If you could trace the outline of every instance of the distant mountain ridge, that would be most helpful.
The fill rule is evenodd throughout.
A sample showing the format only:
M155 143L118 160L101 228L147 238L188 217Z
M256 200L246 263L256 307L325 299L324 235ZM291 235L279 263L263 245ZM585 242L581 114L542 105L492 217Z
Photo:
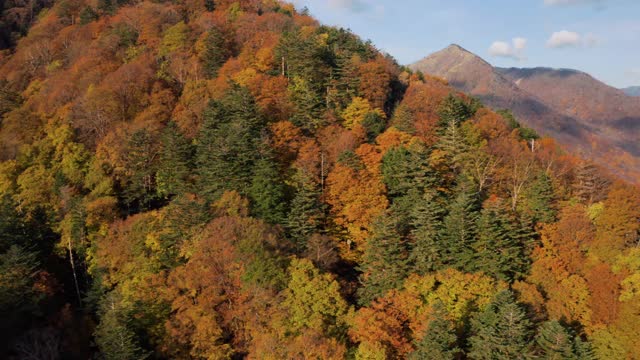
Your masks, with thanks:
M621 90L630 96L640 96L640 86L631 86L633 87L629 87L622 89Z
M590 158L619 175L637 183L640 176L640 98L630 96L621 90L609 86L583 72L570 69L532 68L496 68L478 56L457 45L453 44L411 65L412 69L444 78L454 87L475 96L494 109L509 108L523 124L533 128L540 133L554 137L569 150Z

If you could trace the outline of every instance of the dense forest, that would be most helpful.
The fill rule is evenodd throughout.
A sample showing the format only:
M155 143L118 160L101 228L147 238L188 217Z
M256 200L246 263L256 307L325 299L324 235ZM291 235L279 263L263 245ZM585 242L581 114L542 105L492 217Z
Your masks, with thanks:
M0 358L18 359L638 359L640 343L640 189L609 176L592 163L565 152L554 142L519 124L508 110L494 111L428 74L413 73L347 30L319 25L306 11L275 0L134 1L118 0L58 0L19 24L5 16L3 31L11 34L0 59Z

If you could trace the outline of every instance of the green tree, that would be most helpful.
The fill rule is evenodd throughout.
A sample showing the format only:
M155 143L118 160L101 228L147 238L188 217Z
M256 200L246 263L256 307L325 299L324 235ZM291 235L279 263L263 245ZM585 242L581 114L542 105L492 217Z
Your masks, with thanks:
M203 65L203 69L207 78L211 79L216 77L220 68L233 54L232 47L226 39L224 33L214 26L208 31L204 40L204 49L200 56ZM206 5L211 3L211 8L213 8L213 0L207 0ZM208 5L206 9L210 9Z
M441 104L438 109L438 114L440 118L440 126L444 128L452 122L458 124L474 116L479 107L478 102L474 100L470 101L466 101L460 97L450 93Z
M576 359L573 347L573 336L556 320L545 321L540 327L536 339L536 343L540 350L541 359Z
M213 199L221 195L224 190L236 190L243 194L247 194L250 190L255 164L260 157L259 149L262 143L260 133L264 125L264 120L253 98L247 89L233 83L231 88L222 100L210 102L204 114L204 123L198 137L197 149L197 161L199 177L199 190L206 198Z
M408 272L408 256L405 242L398 232L397 227L397 222L394 214L388 213L380 217L373 226L373 233L366 246L358 270L362 273L360 277L361 288L358 289L358 300L360 304L365 305L377 298L384 295L389 290L400 287Z
M181 194L189 189L189 181L192 165L193 150L190 143L182 134L174 122L170 122L164 130L162 136L162 146L156 179L158 193L164 197L169 197Z
M553 207L553 202L555 197L551 178L545 173L541 172L533 181L526 191L525 194L525 205L532 214L532 221L537 222L552 223L555 219L556 215L556 211Z
M433 188L438 184L438 180L437 176L428 164L428 149L421 144L416 144L408 148L402 147L396 147L389 150L384 154L382 161L381 169L383 181L388 189L388 194L392 199L403 196L408 194L410 190L415 190L421 193L426 189Z
M512 217L502 205L500 202L491 202L488 207L482 210L478 222L478 237L473 247L475 251L474 269L501 280L512 281L516 279L521 275L525 273L526 265L525 255L523 252L523 247L519 240L516 230L516 225Z
M469 152L470 148L462 131L458 122L454 120L449 120L442 129L441 134L435 146L436 149L441 152L445 165L454 176L461 173L465 163L465 155Z
M384 117L379 114L381 113L373 111L366 114L361 124L365 129L367 135L367 139L369 142L373 142L377 136L385 130L386 126L386 121Z
M215 1L213 0L205 0L205 9L210 12L214 11L215 9Z
M531 347L533 333L531 328L531 324L524 309L515 301L513 294L509 291L502 291L496 295L493 301L471 321L471 330L473 335L469 338L470 350L468 354L470 358L479 360L486 359L524 359L533 358L533 353Z
M415 134L414 116L410 108L405 104L400 104L395 110L391 119L391 125L395 127L401 131L411 134Z
M414 270L419 274L423 275L427 273L443 268L442 257L446 249L444 249L440 238L443 231L443 218L446 212L441 204L436 201L436 195L432 192L427 192L421 200L415 205L413 216L413 229L411 233L413 242L409 260Z
M324 122L322 118L323 106L321 98L313 88L309 82L301 77L296 76L292 80L289 86L289 96L291 101L294 105L293 114L290 120L293 124L309 132L312 132L321 126Z
M325 80L328 74L328 68L324 65L323 60L324 52L316 35L303 35L301 31L297 29L292 29L294 30L283 33L275 50L275 56L283 74L289 78L298 78L302 80L314 91L319 95L324 88Z
M135 212L148 209L157 196L156 187L156 177L158 148L150 133L145 129L140 129L132 134L127 144L127 153L126 157L127 175L126 181L124 185L123 195L125 203L131 211Z
M34 311L39 299L37 294L34 290L33 285L39 264L36 253L28 251L17 245L11 245L4 253L0 254L0 311L3 315L3 324L0 328L4 329L5 325L8 326L15 320Z
M135 334L128 324L126 317L120 306L112 296L107 296L103 305L105 309L100 321L94 333L96 343L102 356L107 360L123 360L144 359L148 355L143 352L139 345Z
M511 130L517 129L521 139L529 141L531 140L540 138L536 131L532 129L527 127L523 127L517 120L511 111L507 109L502 109L497 111L498 114L501 115L507 125Z
M444 317L442 306L437 304L432 318L426 331L421 340L417 342L415 351L409 355L409 359L414 360L451 360L458 359L461 353L461 349L457 345L458 340L453 323Z
M43 288L43 284L38 280L47 277L47 273L39 269L40 263L36 252L28 250L20 246L12 245L5 251L0 253L0 315L2 319L0 323L0 333L4 334L0 342L0 354L7 355L6 345L12 343L16 336L20 336L23 332L41 321L43 313L47 309L44 305L48 303L46 297L48 288Z
M303 252L306 248L307 239L318 230L322 224L323 217L323 213L319 199L320 193L317 184L304 174L298 172L296 182L296 192L290 204L290 209L285 226L291 239L295 245L298 252Z
M331 74L330 83L333 91L329 93L329 105L333 107L340 112L346 108L351 102L353 98L359 95L360 80L359 80L357 67L352 58L352 53L349 51L339 51L335 56L335 66Z
M381 168L383 182L387 188L388 195L392 198L405 195L414 187L414 181L412 172L411 153L404 147L396 147L387 151L383 156Z
M254 214L272 224L283 224L286 216L285 211L286 206L285 195L285 187L276 164L272 159L264 158L257 161L254 170L254 174L249 194L253 202L253 210Z
M9 194L0 197L0 253L7 251L12 246L20 246L22 247L37 244L37 235L32 232L33 228L24 222L24 216L16 210L18 205Z
M402 147L396 147L389 150L384 154L381 165L382 179L387 189L388 196L392 202L391 208L393 214L397 219L397 230L401 236L407 236L413 227L414 208L421 202L423 194L426 188L431 188L437 183L436 178L427 162L427 153L425 148L418 144L408 148Z
M80 23L81 25L85 25L89 23L98 19L99 15L91 6L87 5L82 10L79 15Z
M457 194L449 206L448 213L443 222L443 230L440 237L443 251L442 260L445 265L452 266L460 270L471 271L473 267L473 263L474 255L472 247L476 240L477 234L477 221L479 213L479 206L476 192L473 185L463 181L456 189Z

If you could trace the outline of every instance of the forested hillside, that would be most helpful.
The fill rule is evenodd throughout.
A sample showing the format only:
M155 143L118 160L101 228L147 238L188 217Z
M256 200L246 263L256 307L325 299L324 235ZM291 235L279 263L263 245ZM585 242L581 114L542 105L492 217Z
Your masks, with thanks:
M181 2L60 0L39 14L33 26L2 59L0 70L0 314L0 357L11 359L508 359L636 359L640 350L640 190L609 176L593 164L562 152L552 138L541 138L506 111L496 113L435 77L410 71L348 31L320 25L304 11L274 0Z
M595 163L631 183L640 184L640 99L626 94L618 89L613 88L583 72L569 69L535 68L496 68L478 56L456 45L451 46L430 55L410 66L414 70L442 77L457 89L478 98L494 109L509 109L522 123L554 139L565 149Z

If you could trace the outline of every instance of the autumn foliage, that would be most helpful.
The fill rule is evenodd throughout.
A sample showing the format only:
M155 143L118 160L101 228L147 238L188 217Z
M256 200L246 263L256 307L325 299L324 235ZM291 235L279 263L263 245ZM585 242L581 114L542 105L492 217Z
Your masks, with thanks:
M563 358L634 359L640 351L640 191L559 148L553 139L543 138L523 127L506 111L494 111L451 88L444 80L407 70L349 31L320 25L306 11L276 0L155 2L64 1L39 14L29 31L0 62L0 309L2 313L0 358L35 358L47 351L71 358L276 359L498 358L496 352L551 358L551 350L565 345Z

